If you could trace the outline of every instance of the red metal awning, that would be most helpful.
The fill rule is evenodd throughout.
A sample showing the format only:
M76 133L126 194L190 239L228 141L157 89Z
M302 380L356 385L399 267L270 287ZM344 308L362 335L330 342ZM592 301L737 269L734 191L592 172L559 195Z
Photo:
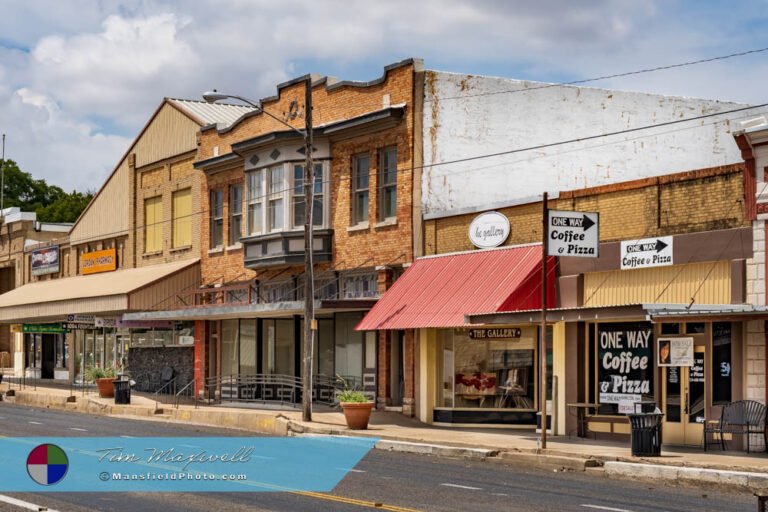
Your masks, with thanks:
M427 257L416 260L383 296L357 326L358 330L404 329L438 327L458 327L466 325L464 316L471 314L541 308L541 272L542 250L540 245L486 250ZM554 257L548 259L548 305L554 305Z

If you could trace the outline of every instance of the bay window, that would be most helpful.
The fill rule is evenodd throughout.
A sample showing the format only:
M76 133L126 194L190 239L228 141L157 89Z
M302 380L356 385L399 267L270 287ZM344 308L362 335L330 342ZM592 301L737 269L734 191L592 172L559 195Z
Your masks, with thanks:
M304 171L305 165L294 165L293 180L292 208L293 212L293 226L296 228L302 227L306 222L306 209ZM313 226L323 226L323 187L322 164L314 163L313 218Z
M247 175L247 229L249 235L256 235L262 233L263 229L263 219L262 221L263 211L264 189L262 184L263 170L250 171Z
M284 170L282 165L270 167L268 177L269 179L268 188L270 196L269 199L269 230L272 231L282 230L284 226L284 195L285 189L283 181L284 174Z

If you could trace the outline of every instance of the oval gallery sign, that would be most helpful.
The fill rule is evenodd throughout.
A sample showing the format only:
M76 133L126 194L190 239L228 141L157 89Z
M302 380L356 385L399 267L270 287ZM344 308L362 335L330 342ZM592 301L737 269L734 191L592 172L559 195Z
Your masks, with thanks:
M504 215L498 212L488 212L480 215L475 218L470 225L469 230L469 237L471 242L478 248L492 248L500 246L508 237L510 233L510 226L509 219Z

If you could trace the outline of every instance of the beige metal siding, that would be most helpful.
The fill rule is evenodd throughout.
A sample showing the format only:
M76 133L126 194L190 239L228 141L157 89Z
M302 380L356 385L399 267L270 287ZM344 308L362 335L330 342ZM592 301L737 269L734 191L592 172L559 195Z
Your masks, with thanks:
M130 294L129 303L129 309L137 311L142 310L152 310L173 308L176 304L176 295L182 293L191 291L199 287L201 282L200 273L200 265L198 263L184 269L162 280L150 285Z
M20 322L26 320L33 320L37 322L48 320L64 320L68 314L82 314L97 315L123 311L127 309L127 294L76 299L52 302L44 302L33 305L24 305L0 308L0 321L7 322Z
M70 234L70 244L75 245L83 242L107 238L113 238L128 232L129 226L129 172L127 161L124 160L99 193L94 198L85 213L73 228Z
M729 304L731 300L731 278L729 261L720 261L642 269L589 273L584 275L584 305L589 307L648 303L666 303L689 304L693 298L697 304Z
M199 125L170 105L165 104L160 110L135 145L133 151L136 155L136 167L140 168L151 163L182 154L196 149L196 135L199 129Z

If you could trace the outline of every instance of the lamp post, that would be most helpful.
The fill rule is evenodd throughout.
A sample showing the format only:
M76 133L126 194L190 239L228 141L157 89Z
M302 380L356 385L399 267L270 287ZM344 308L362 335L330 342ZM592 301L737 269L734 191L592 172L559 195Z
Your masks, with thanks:
M254 107L260 112L288 127L302 136L305 144L305 169L304 176L305 198L305 218L304 235L305 257L305 279L304 330L302 356L302 399L303 421L312 421L312 388L313 336L316 325L314 314L313 232L314 180L312 112L312 82L311 77L307 75L305 90L305 131L300 130L263 109L259 102L255 102L241 96L220 93L214 90L203 94L203 99L210 104L225 99L235 99Z

